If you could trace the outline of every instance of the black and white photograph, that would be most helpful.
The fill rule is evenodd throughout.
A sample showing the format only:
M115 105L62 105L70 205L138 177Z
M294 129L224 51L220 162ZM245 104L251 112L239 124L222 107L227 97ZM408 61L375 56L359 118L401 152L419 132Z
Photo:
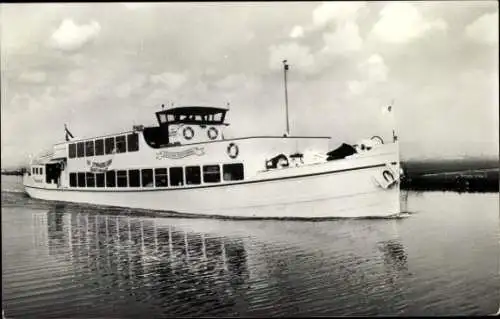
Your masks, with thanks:
M381 316L499 316L500 310L499 51L499 1L336 1L130 2L0 3L2 259L2 318L32 318L310 317Z

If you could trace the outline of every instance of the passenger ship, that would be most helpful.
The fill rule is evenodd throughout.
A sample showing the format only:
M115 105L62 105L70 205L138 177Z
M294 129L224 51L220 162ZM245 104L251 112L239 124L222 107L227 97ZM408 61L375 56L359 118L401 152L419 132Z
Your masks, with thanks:
M191 215L242 218L294 218L385 217L400 214L400 194L399 183L400 171L398 143L396 139L386 144L378 135L355 145L344 144L332 151L328 150L329 137L302 136L252 136L228 139L224 135L224 129L229 125L226 120L227 108L207 106L184 106L159 110L156 114L158 125L150 127L136 126L131 131L110 135L68 141L54 145L52 151L31 161L29 171L22 177L25 190L31 197L46 200L82 203L174 212Z

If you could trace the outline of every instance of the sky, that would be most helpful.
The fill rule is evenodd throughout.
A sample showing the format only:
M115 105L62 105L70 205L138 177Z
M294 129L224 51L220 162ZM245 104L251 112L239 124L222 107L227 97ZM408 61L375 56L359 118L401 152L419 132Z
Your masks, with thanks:
M496 1L352 2L241 2L121 3L1 4L1 163L3 168L25 164L29 154L36 154L63 140L65 122L75 137L89 137L130 130L134 124L156 125L154 112L161 109L161 104L178 106L191 105L229 106L227 137L283 134L286 129L282 59L288 60L288 92L291 135L331 136L330 147L335 148L344 142L353 143L377 134L390 141L394 127L399 138L402 159L485 157L499 158L499 64L498 5ZM393 105L392 113L382 112L389 103Z

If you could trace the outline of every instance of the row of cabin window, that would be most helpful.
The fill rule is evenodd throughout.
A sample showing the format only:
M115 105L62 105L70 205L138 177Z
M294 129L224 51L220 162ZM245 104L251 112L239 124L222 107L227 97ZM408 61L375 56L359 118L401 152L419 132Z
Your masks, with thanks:
M174 186L193 185L200 185L203 177L203 183L217 183L221 182L221 165L206 165L201 168L197 166L175 167L166 168L121 170L113 170L102 173L92 173L86 172L70 173L70 187L76 187L163 187ZM243 164L240 163L236 164L222 164L222 180L227 181L244 180Z
M116 153L134 152L139 150L139 145L138 134L134 133L133 134L123 135L112 137L81 142L69 144L69 158L97 156L107 154L112 154L116 148Z
M43 175L43 167L32 167L32 174L35 175Z

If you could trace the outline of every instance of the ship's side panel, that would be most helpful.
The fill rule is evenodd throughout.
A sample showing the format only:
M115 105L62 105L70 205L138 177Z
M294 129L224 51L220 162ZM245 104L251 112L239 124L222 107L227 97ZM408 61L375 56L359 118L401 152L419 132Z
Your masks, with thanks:
M27 187L27 191L32 197L50 200L55 200L158 210L168 210L188 214L267 218L272 217L305 218L383 216L399 213L399 187L397 183L385 188L379 183L389 163L398 161L394 153L382 154L377 156L367 157L350 160L333 161L324 164L292 169L284 169L282 174L262 176L266 181L256 180L235 185L219 185L212 187L142 191L131 191L116 190L103 192L86 189L81 191L47 190ZM304 176L293 178L297 173ZM397 170L393 171L397 180Z

